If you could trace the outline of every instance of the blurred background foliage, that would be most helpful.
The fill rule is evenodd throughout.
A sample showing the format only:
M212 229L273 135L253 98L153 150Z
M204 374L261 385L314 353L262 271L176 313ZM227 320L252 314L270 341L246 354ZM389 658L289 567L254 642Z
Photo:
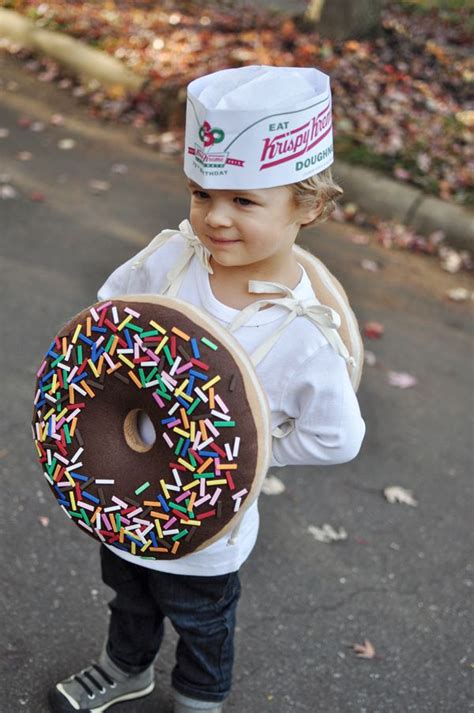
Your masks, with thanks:
M348 7L348 13L342 16L348 38L332 39L326 35L324 24L311 22L304 15L290 10L305 6L305 2L283 2L289 12L277 13L263 3L238 0L211 0L204 4L195 0L107 0L93 3L82 0L0 0L0 5L30 17L37 26L66 33L117 58L145 79L141 91L131 94L119 87L105 88L93 83L82 84L49 58L37 56L19 48L13 48L44 81L66 82L103 120L127 122L139 127L150 126L168 137L168 146L177 152L182 144L186 85L194 77L224 68L255 64L317 67L331 75L336 156L351 162L375 168L453 203L474 205L474 117L473 0L327 0L332 6ZM354 8L369 7L371 2L377 10L378 25L366 36L349 32Z

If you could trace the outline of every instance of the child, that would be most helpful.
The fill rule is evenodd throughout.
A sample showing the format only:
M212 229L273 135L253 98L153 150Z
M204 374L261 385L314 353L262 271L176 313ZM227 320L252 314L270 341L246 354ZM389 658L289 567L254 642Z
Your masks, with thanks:
M288 309L277 304L283 293L302 305L316 300L310 281L291 250L301 227L325 220L342 190L333 183L329 167L333 160L329 77L315 69L254 66L221 71L195 80L189 85L186 125L185 171L191 196L190 221L182 221L179 231L167 231L111 275L99 292L99 300L125 294L166 293L196 305L230 328L249 354L261 353L255 369L269 399L274 432L285 437L273 438L272 466L297 465L327 465L349 461L357 455L366 430L343 356L344 352L301 312L288 324ZM175 561L145 559L105 545L101 549L103 582L115 589L108 638L98 662L54 687L50 699L54 711L105 711L111 704L147 695L154 687L153 665L163 637L163 619L168 616L179 636L175 668L172 674L175 713L220 712L231 687L235 614L240 592L238 571L254 546L258 529L258 500L244 514L237 538L224 537L211 545ZM139 424L143 440L154 439L146 415ZM258 297L253 290L252 280L260 281ZM262 296L268 300L262 305L254 305Z

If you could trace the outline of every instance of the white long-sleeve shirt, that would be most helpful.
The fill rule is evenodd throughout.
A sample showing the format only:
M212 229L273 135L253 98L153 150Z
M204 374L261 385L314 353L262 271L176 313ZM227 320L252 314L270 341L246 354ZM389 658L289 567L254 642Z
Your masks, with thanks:
M350 461L358 455L365 433L365 426L344 360L329 344L316 325L303 316L298 316L290 323L274 346L256 367L257 375L268 397L271 413L272 429L294 418L295 429L282 439L273 438L271 466L300 465L330 465ZM243 516L235 544L229 545L229 533L204 549L173 561L147 560L112 547L113 552L124 559L152 569L179 574L204 575L218 575L238 570L253 549L257 536L259 523L257 499ZM163 288L166 276L182 253L185 239L178 233L157 250L147 257L139 269L131 269L136 255L114 271L98 292L98 299L105 300L127 294L159 294ZM225 326L234 319L239 311L217 300L212 291L208 273L194 254L176 297L195 305ZM244 349L250 354L283 323L289 312L283 307L275 305L258 312L244 325L232 333ZM296 299L318 298L304 269L301 265L301 280L293 290Z

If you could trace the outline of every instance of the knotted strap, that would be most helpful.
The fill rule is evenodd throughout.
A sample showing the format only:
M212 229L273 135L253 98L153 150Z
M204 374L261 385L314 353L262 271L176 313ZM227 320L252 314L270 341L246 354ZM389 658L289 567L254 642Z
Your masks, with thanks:
M280 283L268 281L258 281L250 280L248 290L252 293L284 293L285 297L258 300L250 304L238 313L229 326L229 331L233 332L245 324L264 306L275 305L288 309L289 314L277 330L272 333L269 339L263 342L250 356L255 367L271 349L291 322L298 316L305 316L317 326L337 353L341 355L347 363L353 365L354 360L337 331L341 324L341 320L339 314L331 308L321 304L314 298L298 300L290 288Z
M176 262L166 276L166 282L160 293L173 297L177 294L186 273L185 268L195 254L203 267L208 273L213 274L213 270L210 264L210 253L194 233L190 222L186 219L179 224L179 230L172 230L168 229L161 231L137 257L132 266L132 271L140 268L147 258L151 255L169 239L179 233L185 238L186 244L184 249Z
M266 298L252 303L239 312L229 326L229 331L233 332L249 321L263 306L276 305L289 309L289 314L277 330L252 353L251 359L255 367L263 359L293 320L298 316L304 316L311 320L320 330L337 353L341 355L347 363L353 366L355 362L337 331L341 324L341 319L338 313L330 307L321 304L314 298L298 300L290 288L280 283L263 281L249 281L248 288L250 293L284 293L286 297L270 299ZM294 419L288 419L287 421L273 428L272 436L279 439L283 438L293 431L295 427Z

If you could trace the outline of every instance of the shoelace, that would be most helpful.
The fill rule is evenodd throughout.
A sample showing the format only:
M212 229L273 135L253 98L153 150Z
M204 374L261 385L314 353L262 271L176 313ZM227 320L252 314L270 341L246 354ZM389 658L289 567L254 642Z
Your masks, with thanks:
M116 683L100 666L93 664L89 668L84 670L79 675L75 675L74 678L82 687L86 692L89 698L93 700L98 693L102 694L106 692L106 688L91 674L96 671L101 675L103 679L111 688L115 688ZM84 679L86 679L92 683L96 687L97 691L95 692Z

